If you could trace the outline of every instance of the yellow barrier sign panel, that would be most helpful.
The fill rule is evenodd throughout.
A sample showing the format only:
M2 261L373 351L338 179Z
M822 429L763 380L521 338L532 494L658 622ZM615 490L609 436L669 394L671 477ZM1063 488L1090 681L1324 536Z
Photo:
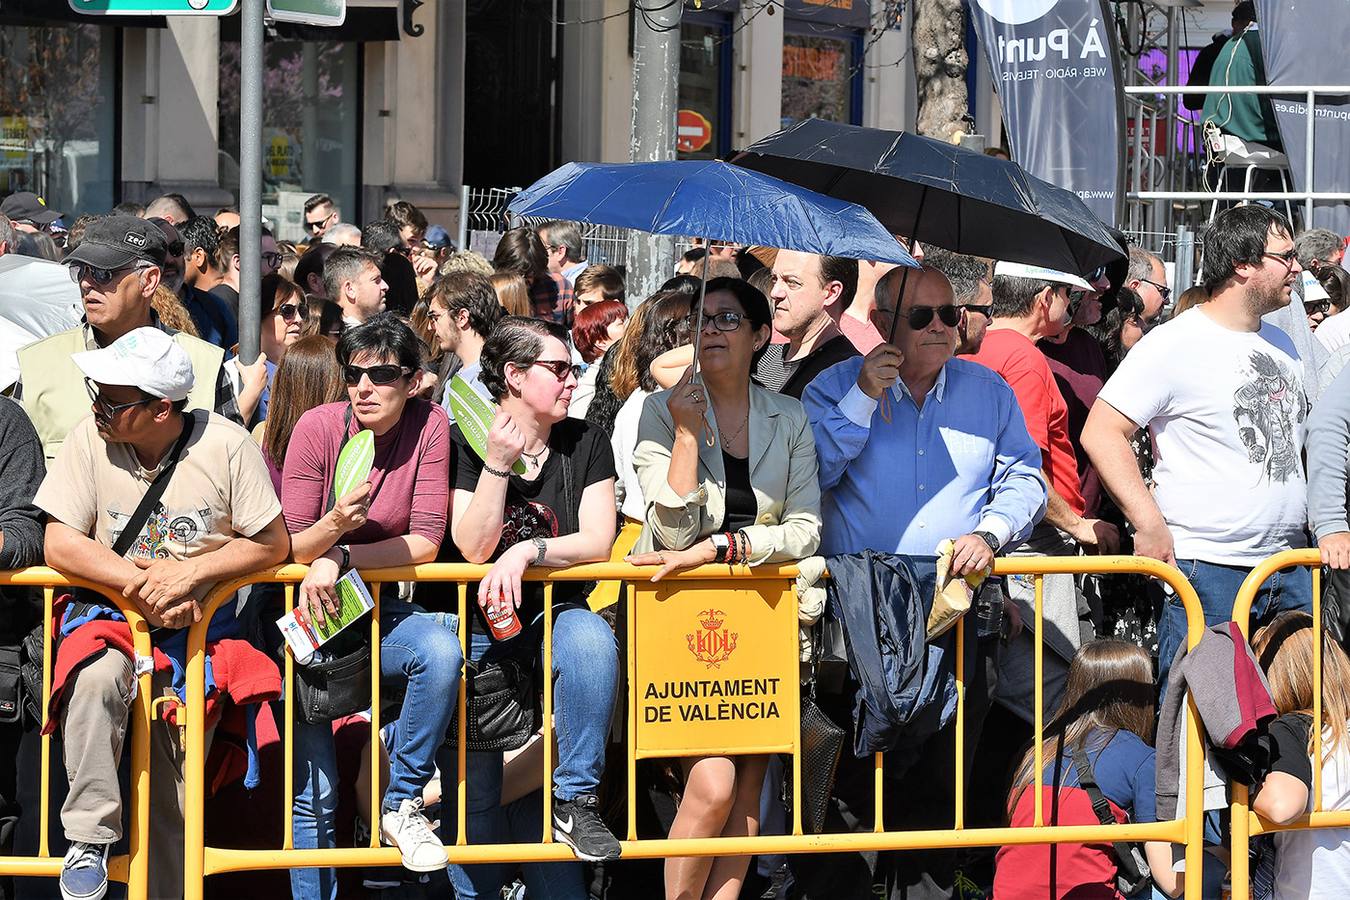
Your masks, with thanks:
M795 597L790 582L768 579L739 581L693 588L676 582L665 585L639 585L636 600L636 732L638 757L685 756L789 751L799 740L799 705L797 619Z

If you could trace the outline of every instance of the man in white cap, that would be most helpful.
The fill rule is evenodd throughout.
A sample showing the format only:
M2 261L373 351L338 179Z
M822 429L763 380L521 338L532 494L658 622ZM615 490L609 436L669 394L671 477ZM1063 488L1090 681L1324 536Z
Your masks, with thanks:
M1041 267L1001 261L994 266L992 319L979 352L969 357L1000 374L1015 393L1030 435L1040 451L1042 475L1048 487L1047 512L1019 553L1052 556L1077 555L1080 546L1091 552L1114 553L1118 548L1119 534L1112 524L1085 517L1076 460L1068 431L1068 408L1048 362L1035 342L1064 334L1070 327L1079 301L1093 288L1084 278ZM1045 656L1045 711L1048 716L1056 708L1070 661L1083 639L1083 632L1091 633L1090 612L1072 576L1047 576L1044 583L1046 645L1055 653ZM1000 665L999 700L1027 721L1034 716L1033 642L1029 630L1009 644ZM1031 580L1014 576L1008 580L1009 595L1028 623L1032 623L1033 587Z
M33 503L46 514L46 559L51 566L123 594L153 627L156 646L166 650L174 632L201 620L200 604L216 584L280 563L289 554L289 538L261 452L242 427L207 411L184 412L195 379L189 354L159 328L143 327L128 332L108 347L73 355L94 411L75 426L59 451ZM73 604L65 617L83 622L63 635L54 670L71 673L52 686L71 790L60 814L70 846L60 880L64 898L100 898L106 888L108 847L122 837L122 801L117 774L136 677L135 661L109 643L100 646L91 636L117 627L113 611L97 603ZM183 878L181 785L182 755L177 729L156 721L151 733L151 896L180 896ZM211 622L212 639L230 636L235 605L228 602ZM174 690L171 672L155 671L155 696Z

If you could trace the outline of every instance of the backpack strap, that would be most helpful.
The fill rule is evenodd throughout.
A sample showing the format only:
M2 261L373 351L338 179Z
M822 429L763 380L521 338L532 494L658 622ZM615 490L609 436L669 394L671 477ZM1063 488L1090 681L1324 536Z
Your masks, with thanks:
M1099 822L1104 825L1112 825L1119 824L1107 800L1102 793L1096 781L1087 753L1082 745L1073 748L1072 757L1078 776L1079 784L1088 795ZM1130 842L1114 841L1112 845L1117 861L1117 868L1127 881L1136 882L1149 876L1148 868L1141 869L1136 849Z

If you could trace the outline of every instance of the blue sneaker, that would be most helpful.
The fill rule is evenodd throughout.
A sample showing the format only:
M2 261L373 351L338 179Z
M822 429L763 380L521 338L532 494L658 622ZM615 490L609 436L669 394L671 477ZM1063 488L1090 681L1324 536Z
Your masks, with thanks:
M110 845L80 842L73 841L65 857L59 881L60 890L63 900L101 900L106 893L108 885L107 858Z

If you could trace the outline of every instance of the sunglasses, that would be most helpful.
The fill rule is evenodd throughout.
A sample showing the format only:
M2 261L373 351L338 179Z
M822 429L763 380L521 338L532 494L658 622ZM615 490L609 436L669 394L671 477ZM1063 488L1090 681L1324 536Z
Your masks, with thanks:
M944 326L954 327L959 323L961 308L955 305L948 304L939 307L917 306L911 309L906 318L910 328L917 331L928 327L936 315Z
M971 304L965 304L961 307L968 312L981 314L987 318L992 319L992 304L985 305Z
M1331 305L1329 299L1318 299L1320 300L1303 301L1303 305L1305 310L1305 314L1312 315L1319 313L1327 313L1330 309Z
M731 311L726 311L713 315L705 316L703 320L703 327L706 331L710 326L720 332L731 332L737 330L746 317L742 314ZM685 321L691 332L697 323L697 315L690 315Z
M1106 266L1099 266L1086 275L1085 278L1089 283L1094 282L1106 276Z
M1158 292L1164 303L1168 302L1172 293L1172 289L1167 286L1148 279L1140 279L1141 283L1146 283L1154 287Z
M96 406L105 420L110 420L123 410L154 402L156 398L145 398L135 401L119 404L113 404L102 398L96 383L87 377L84 380L87 392L91 400Z
M361 367L353 365L345 366L343 372L344 382L349 386L354 386L360 383L362 376L367 377L373 385L382 386L392 384L402 377L412 374L412 369L392 364L387 364L368 367Z
M529 365L534 366L539 366L549 370L559 382L564 382L569 375L575 379L579 379L584 368L580 365L560 360L536 360Z
M317 220L306 220L304 224L308 231L316 231L321 228L332 219L335 213L331 213Z
M1281 253L1276 253L1267 251L1262 253L1262 257L1267 257L1283 262L1286 268L1290 268L1297 255L1296 250L1292 249Z
M87 280L101 287L106 287L121 279L118 275L140 268L140 266L134 265L111 269L96 267L81 263L69 264L68 270L72 281L78 284L83 280Z
M308 314L308 308L306 304L285 303L275 309L275 313L284 320L289 320L293 318L306 319Z

